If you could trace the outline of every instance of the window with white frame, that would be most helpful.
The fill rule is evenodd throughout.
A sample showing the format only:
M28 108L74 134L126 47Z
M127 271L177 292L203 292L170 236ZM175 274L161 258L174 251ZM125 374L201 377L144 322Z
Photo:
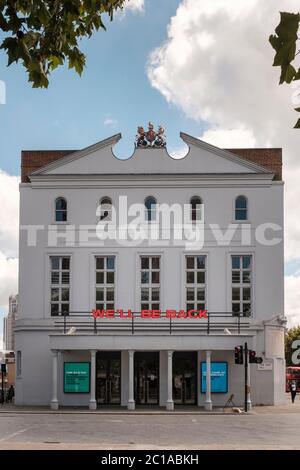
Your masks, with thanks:
M51 271L50 275L51 289L51 316L65 315L69 315L70 305L70 257L66 256L50 256L50 267Z
M58 222L66 222L67 220L67 202L65 198L61 197L60 197L55 200L55 221Z
M185 264L186 290L186 310L205 310L206 306L206 256L202 255L196 255L194 256L186 256Z
M108 197L103 197L100 202L100 221L112 221L112 200Z
M157 217L157 203L156 199L152 196L148 196L145 200L144 205L145 203L145 218L147 222L152 222L156 221Z
M193 222L197 222L202 220L202 202L201 198L197 196L193 196L190 200L191 217L191 221Z
M97 256L95 260L96 266L96 270L95 274L96 278L96 309L105 310L114 310L115 306L115 256Z
M161 260L159 256L141 256L140 259L141 285L141 310L160 310L160 266Z
M243 221L247 220L248 216L248 206L247 199L246 197L241 195L242 196L238 196L235 201L235 220L238 221Z
M241 313L244 316L251 316L252 294L252 255L234 255L231 257L232 267L232 312L235 314Z

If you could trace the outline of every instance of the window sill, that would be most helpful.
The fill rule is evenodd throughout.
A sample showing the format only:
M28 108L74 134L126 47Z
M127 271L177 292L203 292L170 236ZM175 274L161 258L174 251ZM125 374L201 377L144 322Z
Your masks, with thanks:
M65 222L55 221L50 225L71 225L71 223L69 222Z
M235 220L230 223L234 224L251 224L251 221L249 220Z

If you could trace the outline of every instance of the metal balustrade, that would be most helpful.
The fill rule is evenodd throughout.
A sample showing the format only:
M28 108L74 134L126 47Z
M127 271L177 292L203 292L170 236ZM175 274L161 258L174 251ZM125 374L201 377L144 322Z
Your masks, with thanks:
M223 312L207 312L207 318L172 318L167 316L165 311L160 313L160 318L145 318L141 316L141 312L131 312L133 317L124 318L116 317L112 318L100 317L95 318L91 312L73 311L66 314L60 311L58 316L53 317L55 326L66 334L73 327L77 330L94 334L98 334L110 332L120 332L134 335L135 334L147 332L163 332L171 334L176 333L181 333L202 332L208 335L212 332L224 331L224 329L229 329L240 334L242 329L246 329L250 327L249 317L245 317L243 313Z

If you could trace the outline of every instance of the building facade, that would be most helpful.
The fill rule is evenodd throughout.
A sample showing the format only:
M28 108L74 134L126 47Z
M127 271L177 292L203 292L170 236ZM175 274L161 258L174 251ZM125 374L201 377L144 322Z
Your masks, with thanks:
M0 363L2 364L6 364L6 372L3 376L3 387L4 391L8 390L10 386L15 386L15 378L16 374L15 367L15 355L13 351L5 352L1 352L0 350ZM2 389L2 374L0 374L0 389Z
M263 358L263 364L251 364L248 370L251 392L247 397L249 404L275 404L284 401L285 363L284 356L283 189L280 149L220 149L182 133L181 137L190 148L185 158L175 160L168 155L159 131L154 141L149 134L146 140L140 128L135 153L127 161L114 157L113 147L121 137L120 133L81 151L27 151L22 153L22 182L20 186L20 236L19 313L16 325L16 404L22 405L85 406L91 408L118 405L133 409L139 405L157 405L172 410L176 404L202 406L209 410L214 406L224 406L231 394L236 405L242 405L244 400L244 367L234 363L234 348L245 344Z
M11 351L15 351L15 331L14 333L16 319L18 310L18 295L11 295L9 298L9 309L8 314L3 320L3 346L4 350Z

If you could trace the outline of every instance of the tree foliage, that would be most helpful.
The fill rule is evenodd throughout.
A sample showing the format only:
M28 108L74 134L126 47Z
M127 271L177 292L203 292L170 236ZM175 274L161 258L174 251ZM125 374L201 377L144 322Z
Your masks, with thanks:
M103 19L103 14L108 14L112 21L114 12L123 6L125 0L22 0L0 0L0 29L5 35L0 47L6 51L8 58L8 66L15 62L21 61L28 73L29 79L34 87L48 87L49 81L49 76L54 69L67 62L70 68L74 68L80 76L86 63L86 57L79 47L79 42L82 38L91 36L93 32L101 28L106 29Z
M296 327L294 327L288 330L287 331L285 337L285 352L286 362L287 366L291 366L294 365L291 358L294 351L292 348L292 345L295 340L300 340L300 326Z
M280 12L280 22L275 31L276 34L270 36L269 40L276 53L274 59L273 65L281 68L280 84L285 83L289 84L293 81L300 79L300 68L297 69L295 62L295 58L300 52L297 48L298 34L300 19L300 13L295 14L287 12ZM300 128L300 120L299 118L294 128ZM300 108L295 108L296 112L300 112Z

